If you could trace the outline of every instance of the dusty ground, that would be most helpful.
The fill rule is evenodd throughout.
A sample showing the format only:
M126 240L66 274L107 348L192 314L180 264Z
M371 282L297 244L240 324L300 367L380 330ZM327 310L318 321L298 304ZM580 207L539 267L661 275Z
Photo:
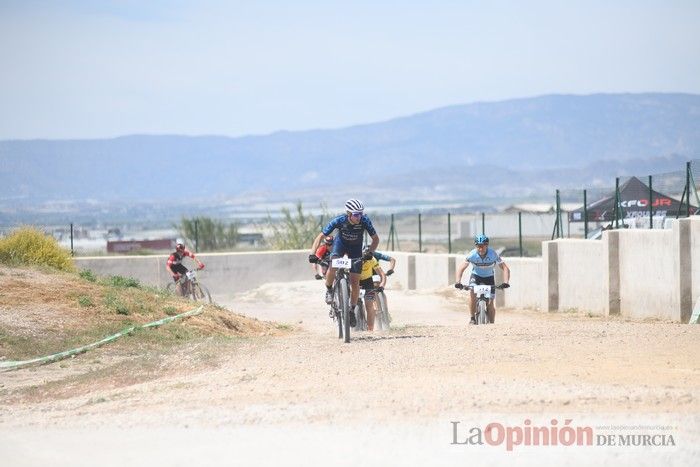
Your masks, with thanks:
M495 326L467 326L462 293L449 289L421 292L391 291L388 296L396 328L390 332L358 333L350 344L341 343L325 308L318 281L269 285L236 297L215 297L220 303L247 315L288 324L296 330L285 335L241 339L231 342L205 342L153 361L125 353L115 356L109 346L67 362L0 374L0 458L9 459L11 465L43 465L47 462L65 465L92 465L96 455L106 464L177 465L243 463L309 465L329 461L333 464L405 464L486 462L535 464L548 460L552 463L633 462L643 465L693 465L700 455L700 360L700 327L661 322L630 322L577 315L499 310ZM469 446L452 444L465 438L468 429L496 422L510 426L550 426L552 418L562 425L570 418L572 426L593 426L597 435L646 433L672 435L676 446L619 447L599 446L521 446L510 453L504 446ZM456 433L452 421L459 421L465 432Z

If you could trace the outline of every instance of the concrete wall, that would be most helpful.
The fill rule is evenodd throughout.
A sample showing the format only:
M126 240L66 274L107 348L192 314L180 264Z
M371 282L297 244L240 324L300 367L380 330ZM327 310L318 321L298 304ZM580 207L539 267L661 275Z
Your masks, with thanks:
M601 242L579 239L561 239L556 241L558 258L558 311L576 310L589 312L598 315L604 315L606 307L606 298L601 292L604 287L605 277L601 272L603 246Z
M619 315L636 319L653 318L687 323L695 303L700 297L700 216L673 221L671 230L624 229L604 232L600 241L562 239L543 243L543 281L545 285L541 298L545 311L562 311L572 308L604 315Z
M638 319L653 318L680 320L679 309L679 291L673 284L677 281L674 255L670 254L673 250L673 230L619 230L619 245L618 249L620 282L619 289L621 315Z
M506 258L505 261L511 272L510 287L506 290L497 292L496 299L496 306L501 307L524 309L542 310L542 304L541 296L543 271L543 262L542 258ZM500 283L503 281L501 268L497 268L496 273L496 282Z
M199 276L213 294L235 293L251 289L270 282L285 282L312 279L313 273L308 259L308 251L275 251L269 252L224 253L198 254L197 256L206 266ZM168 256L163 255L145 256L99 257L76 258L76 264L81 269L90 269L100 275L120 275L134 277L146 284L163 287L172 279L165 267ZM189 259L185 259L185 264L189 267L193 267L194 263L188 263Z
M447 286L454 283L454 269L452 269L452 275L449 274L450 269L449 264L451 258L454 265L454 256L443 254L415 254L415 289L428 289Z

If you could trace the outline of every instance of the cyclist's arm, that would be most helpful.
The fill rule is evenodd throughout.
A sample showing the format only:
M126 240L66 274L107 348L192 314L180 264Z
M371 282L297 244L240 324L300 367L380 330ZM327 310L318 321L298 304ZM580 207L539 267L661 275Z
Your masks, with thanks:
M183 256L188 256L197 264L199 269L203 269L204 268L204 264L195 257L195 254L188 250L185 250L183 254Z
M466 269L468 268L469 264L466 260L464 262L460 264L455 273L455 283L460 283L462 279L462 277Z
M379 244L379 238L378 234L374 233L371 237L372 241L369 248L373 254Z
M166 263L166 269L169 273L171 276L175 277L176 275L176 273L172 270L171 266L173 261L173 255L170 255Z
M311 254L316 254L317 250L319 247L321 241L325 236L322 232L317 235L317 236L314 240L314 241L311 248Z
M380 266L376 266L373 271L377 272L380 276L380 282L379 287L384 287L386 283L386 275Z
M390 260L390 265L389 270L394 270L396 262L395 258L391 257L390 256L389 262Z
M508 266L507 266L505 262L501 262L499 265L503 272L503 282L505 283L509 283L510 277L510 270Z

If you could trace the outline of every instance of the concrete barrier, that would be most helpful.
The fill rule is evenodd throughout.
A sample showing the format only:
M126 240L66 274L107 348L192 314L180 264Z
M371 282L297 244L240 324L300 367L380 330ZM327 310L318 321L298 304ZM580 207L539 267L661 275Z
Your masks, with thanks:
M618 250L620 313L623 316L637 319L656 318L680 321L679 293L673 255L671 255L674 230L623 230L618 232L619 240Z
M268 252L218 253L196 254L205 265L205 269L199 276L213 294L226 294L246 291L270 282L287 282L313 279L314 274L308 261L308 251L272 251ZM168 255L155 255L151 256L88 257L75 259L79 269L89 269L100 275L120 275L133 277L148 285L163 287L173 280L165 268ZM188 267L194 266L191 262Z
M606 314L606 304L607 300L603 293L605 281L605 275L601 273L601 261L603 253L603 242L579 239L559 239L551 242L545 242L546 256L548 266L546 270L549 289L545 296L547 311L567 311L578 310L600 315Z

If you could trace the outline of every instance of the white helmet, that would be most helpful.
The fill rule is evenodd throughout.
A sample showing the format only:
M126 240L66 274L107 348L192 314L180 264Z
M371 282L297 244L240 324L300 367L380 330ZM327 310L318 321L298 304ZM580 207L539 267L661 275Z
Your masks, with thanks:
M355 199L350 199L346 201L345 206L346 210L352 212L360 212L364 211L364 207L363 203L359 200Z

